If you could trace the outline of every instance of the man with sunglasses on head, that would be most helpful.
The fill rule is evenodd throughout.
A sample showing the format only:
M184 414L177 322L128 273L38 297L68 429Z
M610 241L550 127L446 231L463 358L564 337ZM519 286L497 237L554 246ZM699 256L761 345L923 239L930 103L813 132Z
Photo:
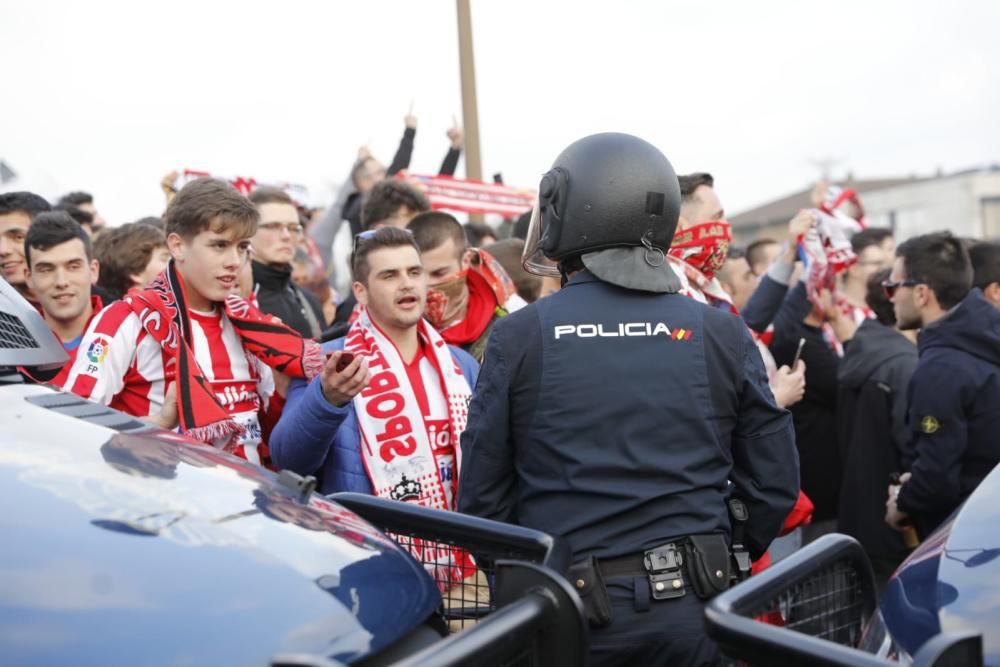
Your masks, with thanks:
M390 226L358 234L352 259L354 296L363 307L345 336L324 344L323 351L330 355L322 374L309 383L294 380L288 390L284 411L269 443L275 465L306 475L317 475L322 493L353 491L453 510L459 467L458 439L466 424L468 403L478 376L478 364L464 351L447 345L423 317L427 298L427 277L415 239L409 231Z
M305 338L318 339L326 325L321 306L312 294L292 283L292 260L303 235L303 230L298 213L290 196L277 188L261 187L250 194L249 198L259 212L261 220L252 241L254 252L252 267L254 289L260 310L278 318Z
M913 457L909 473L902 476L900 485L891 485L886 506L886 521L899 531L913 524L921 537L926 537L953 512L1000 461L1000 317L1000 311L993 307L978 288L972 289L973 271L969 257L960 240L947 232L914 237L898 247L890 279L882 284L893 305L899 329L918 329L919 362L909 383L908 422L911 438L908 454Z

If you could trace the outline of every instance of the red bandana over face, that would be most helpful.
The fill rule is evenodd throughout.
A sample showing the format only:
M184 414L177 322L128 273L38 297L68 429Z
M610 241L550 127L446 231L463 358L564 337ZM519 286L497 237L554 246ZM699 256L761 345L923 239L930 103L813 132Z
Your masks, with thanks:
M732 237L729 223L724 221L710 221L696 225L676 234L673 239L668 254L687 263L710 279L725 263Z

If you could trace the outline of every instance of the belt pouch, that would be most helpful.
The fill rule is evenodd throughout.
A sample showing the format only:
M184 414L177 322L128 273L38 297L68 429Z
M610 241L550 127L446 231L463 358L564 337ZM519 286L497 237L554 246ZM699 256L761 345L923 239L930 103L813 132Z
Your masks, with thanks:
M580 597L582 601L589 625L593 628L601 628L610 625L614 619L609 595L594 556L590 557L569 567L569 578Z
M731 561L729 548L723 536L719 534L688 536L685 546L687 571L691 579L691 584L697 596L702 599L708 599L729 588Z

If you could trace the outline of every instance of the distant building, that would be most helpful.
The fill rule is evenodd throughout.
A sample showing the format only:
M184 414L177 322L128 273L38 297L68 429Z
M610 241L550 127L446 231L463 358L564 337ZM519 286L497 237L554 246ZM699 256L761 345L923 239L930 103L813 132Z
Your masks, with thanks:
M1000 165L996 164L986 168L968 170L940 176L857 180L851 178L840 184L857 190L865 210L865 221L868 226L890 228L899 240L925 233L947 229L959 236L981 239L1000 239ZM734 243L744 245L758 238L770 237L780 241L787 237L787 223L800 209L811 207L809 188L728 218L733 228Z

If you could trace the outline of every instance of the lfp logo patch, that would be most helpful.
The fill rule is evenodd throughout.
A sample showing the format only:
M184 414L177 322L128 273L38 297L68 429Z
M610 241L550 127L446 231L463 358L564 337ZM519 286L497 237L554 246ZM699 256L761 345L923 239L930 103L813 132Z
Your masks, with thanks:
M99 337L91 343L87 351L87 357L92 364L101 364L108 354L110 345L109 341L103 337Z

